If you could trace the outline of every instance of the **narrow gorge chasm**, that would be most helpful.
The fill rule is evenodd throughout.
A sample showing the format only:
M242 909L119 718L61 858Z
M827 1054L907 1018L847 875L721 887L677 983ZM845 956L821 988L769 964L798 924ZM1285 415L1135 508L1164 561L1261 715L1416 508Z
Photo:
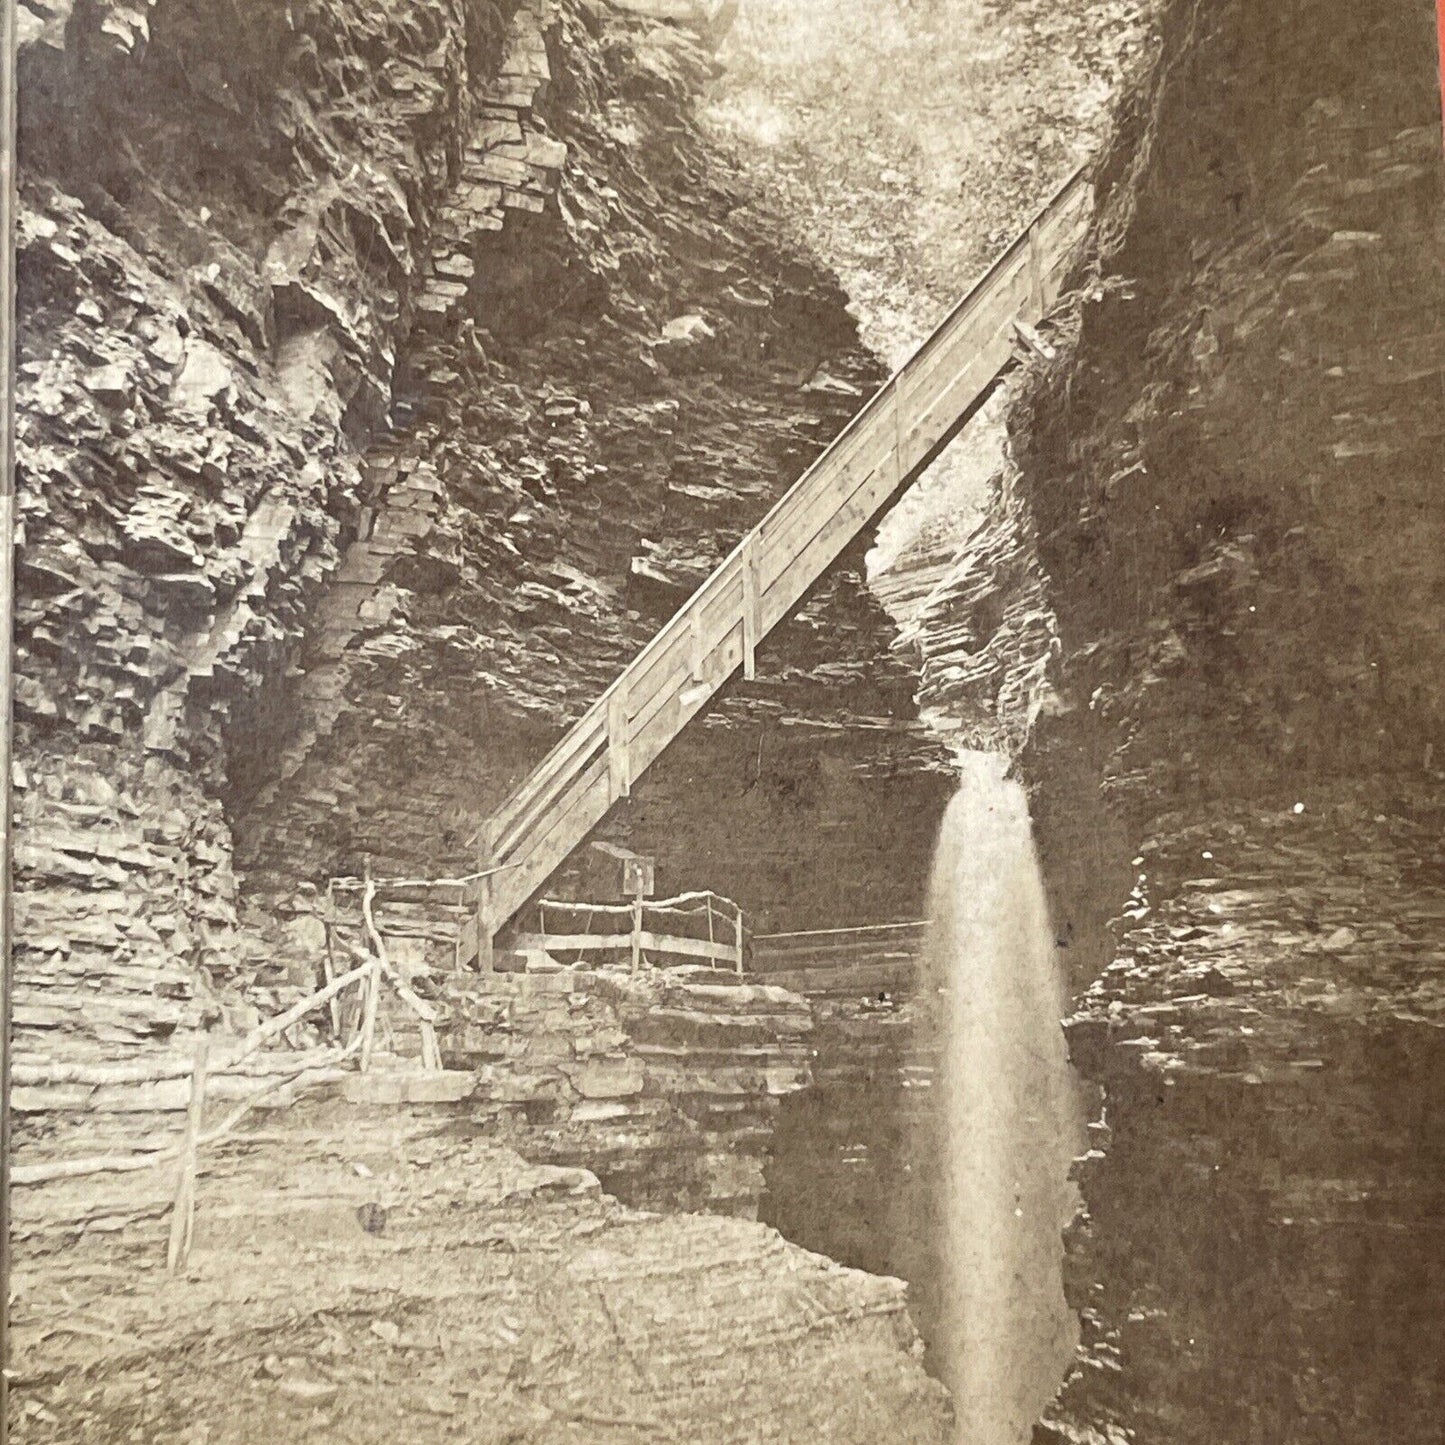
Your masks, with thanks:
M346 945L333 927L333 877L455 878L477 868L481 825L523 775L849 418L882 377L832 276L794 241L691 114L715 65L695 31L590 2L27 4L21 6L20 537L17 655L14 1418L36 1440L390 1439L398 1426L513 1440L622 1438L942 1440L950 1406L923 1368L903 1284L813 1257L755 1223L778 1100L808 1085L812 1015L800 994L714 971L549 970L453 978L446 914L387 935L398 996L361 1026L380 1069L348 1071L347 1014L307 1004ZM550 887L583 899L615 893L618 851L650 851L661 890L707 889L746 901L751 932L921 913L934 828L950 792L945 752L917 722L914 676L863 577L863 537L761 650L756 668L644 779ZM201 1038L213 1053L188 1264L174 1279L174 1163ZM427 1033L446 1067L416 1074Z
M1445 1154L1436 1117L1445 1082L1445 225L1435 7L1426 0L741 0L21 0L10 1429L35 1442L465 1441L916 1442L920 1445L1328 1445L1347 1438L1434 1442L1444 1416ZM885 509L839 504L849 541L769 633L747 544L736 672L656 759L631 772L622 703L599 744L609 811L493 940L477 897L517 790L719 568L961 296L1017 261L1037 324L1000 312L1003 353L964 429L905 491L901 419ZM1052 292L1039 236L1078 166L1093 196ZM696 618L690 684L707 679Z

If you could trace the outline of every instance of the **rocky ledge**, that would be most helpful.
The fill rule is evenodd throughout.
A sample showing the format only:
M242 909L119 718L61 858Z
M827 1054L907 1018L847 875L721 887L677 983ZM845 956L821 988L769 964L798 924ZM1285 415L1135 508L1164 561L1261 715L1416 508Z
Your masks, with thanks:
M779 1100L809 1084L811 1015L805 1000L778 988L744 983L709 969L687 967L658 971L563 969L559 971L453 979L445 991L451 1015L439 1038L448 1067L473 1071L477 1082L468 1127L501 1132L532 1158L587 1166L611 1193L636 1206L691 1208L755 1218Z
M586 1170L530 1165L491 1142L460 1140L421 1110L351 1112L338 1104L297 1111L224 1149L200 1181L195 1248L181 1276L164 1275L164 1223L86 1240L15 1274L13 1404L27 1440L85 1445L137 1439L164 1445L247 1445L256 1439L443 1442L462 1438L542 1442L674 1439L716 1445L906 1442L945 1445L951 1416L944 1390L924 1373L900 1282L857 1273L795 1247L760 1225L708 1216L638 1214L603 1195Z

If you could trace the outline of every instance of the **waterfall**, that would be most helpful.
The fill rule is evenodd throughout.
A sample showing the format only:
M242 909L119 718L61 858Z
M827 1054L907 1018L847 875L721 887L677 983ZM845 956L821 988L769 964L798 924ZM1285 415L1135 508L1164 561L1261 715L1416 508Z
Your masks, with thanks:
M1023 788L1006 777L1006 758L972 752L963 756L961 785L943 820L934 862L927 964L939 994L945 1043L939 1080L944 1093L940 1213L945 1284L936 1345L941 1372L955 1394L959 1445L1012 1445L1025 1440L1068 1368L1076 1326L1062 1295L1060 1233L1074 1205L1067 1163L1081 1147L1082 1116L1060 1026L1065 994Z

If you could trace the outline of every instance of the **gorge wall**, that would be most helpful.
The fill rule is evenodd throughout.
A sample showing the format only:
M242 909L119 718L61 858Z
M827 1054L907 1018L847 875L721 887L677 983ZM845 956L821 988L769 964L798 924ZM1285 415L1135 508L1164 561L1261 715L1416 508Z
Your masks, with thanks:
M1084 1327L1078 1361L1040 1435L1055 1441L1331 1441L1358 1435L1425 1441L1438 1433L1445 1381L1437 1339L1443 1163L1433 1115L1445 1060L1445 890L1442 656L1445 319L1439 101L1431 5L1175 0L1160 9L1148 64L1134 79L1099 174L1100 213L1073 307L1056 328L1067 353L1032 377L1013 413L1015 467L997 485L989 518L924 628L926 692L965 717L975 738L1013 747L1030 785L1057 926L1078 999L1067 1029L1074 1059L1096 1096L1093 1147L1079 1165L1084 1207L1069 1237L1068 1291Z
M784 243L689 117L710 61L681 30L621 18L591 0L264 3L239 9L192 0L68 3L22 4L21 536L18 650L18 1060L34 1069L186 1054L197 1027L243 1029L315 985L318 890L332 872L459 873L474 867L476 825L839 427L878 378L834 281ZM736 690L605 828L659 853L662 879L735 891L759 917L798 919L805 880L777 866L825 816L846 835L902 776L925 819L944 803L940 754L915 729L910 670L889 656L890 625L860 581L862 546L761 654L759 682ZM870 848L831 853L831 896L883 909L894 876L925 878L931 832L887 825ZM121 1126L84 1082L17 1090L24 1145L79 1149L78 1130ZM708 837L702 863L682 845Z

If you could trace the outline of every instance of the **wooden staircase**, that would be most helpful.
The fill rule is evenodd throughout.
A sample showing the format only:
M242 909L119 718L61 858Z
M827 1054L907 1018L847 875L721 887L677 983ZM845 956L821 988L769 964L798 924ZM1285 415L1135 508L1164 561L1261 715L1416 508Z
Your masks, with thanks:
M1010 365L1021 330L1039 322L1055 302L1072 250L1088 226L1093 188L1077 174L1049 202L932 334L640 652L602 696L545 758L482 831L482 876L473 886L475 911L462 931L458 962L490 968L494 938L673 740L738 670L753 678L755 652L763 638L794 609L849 543L921 473L984 402Z

